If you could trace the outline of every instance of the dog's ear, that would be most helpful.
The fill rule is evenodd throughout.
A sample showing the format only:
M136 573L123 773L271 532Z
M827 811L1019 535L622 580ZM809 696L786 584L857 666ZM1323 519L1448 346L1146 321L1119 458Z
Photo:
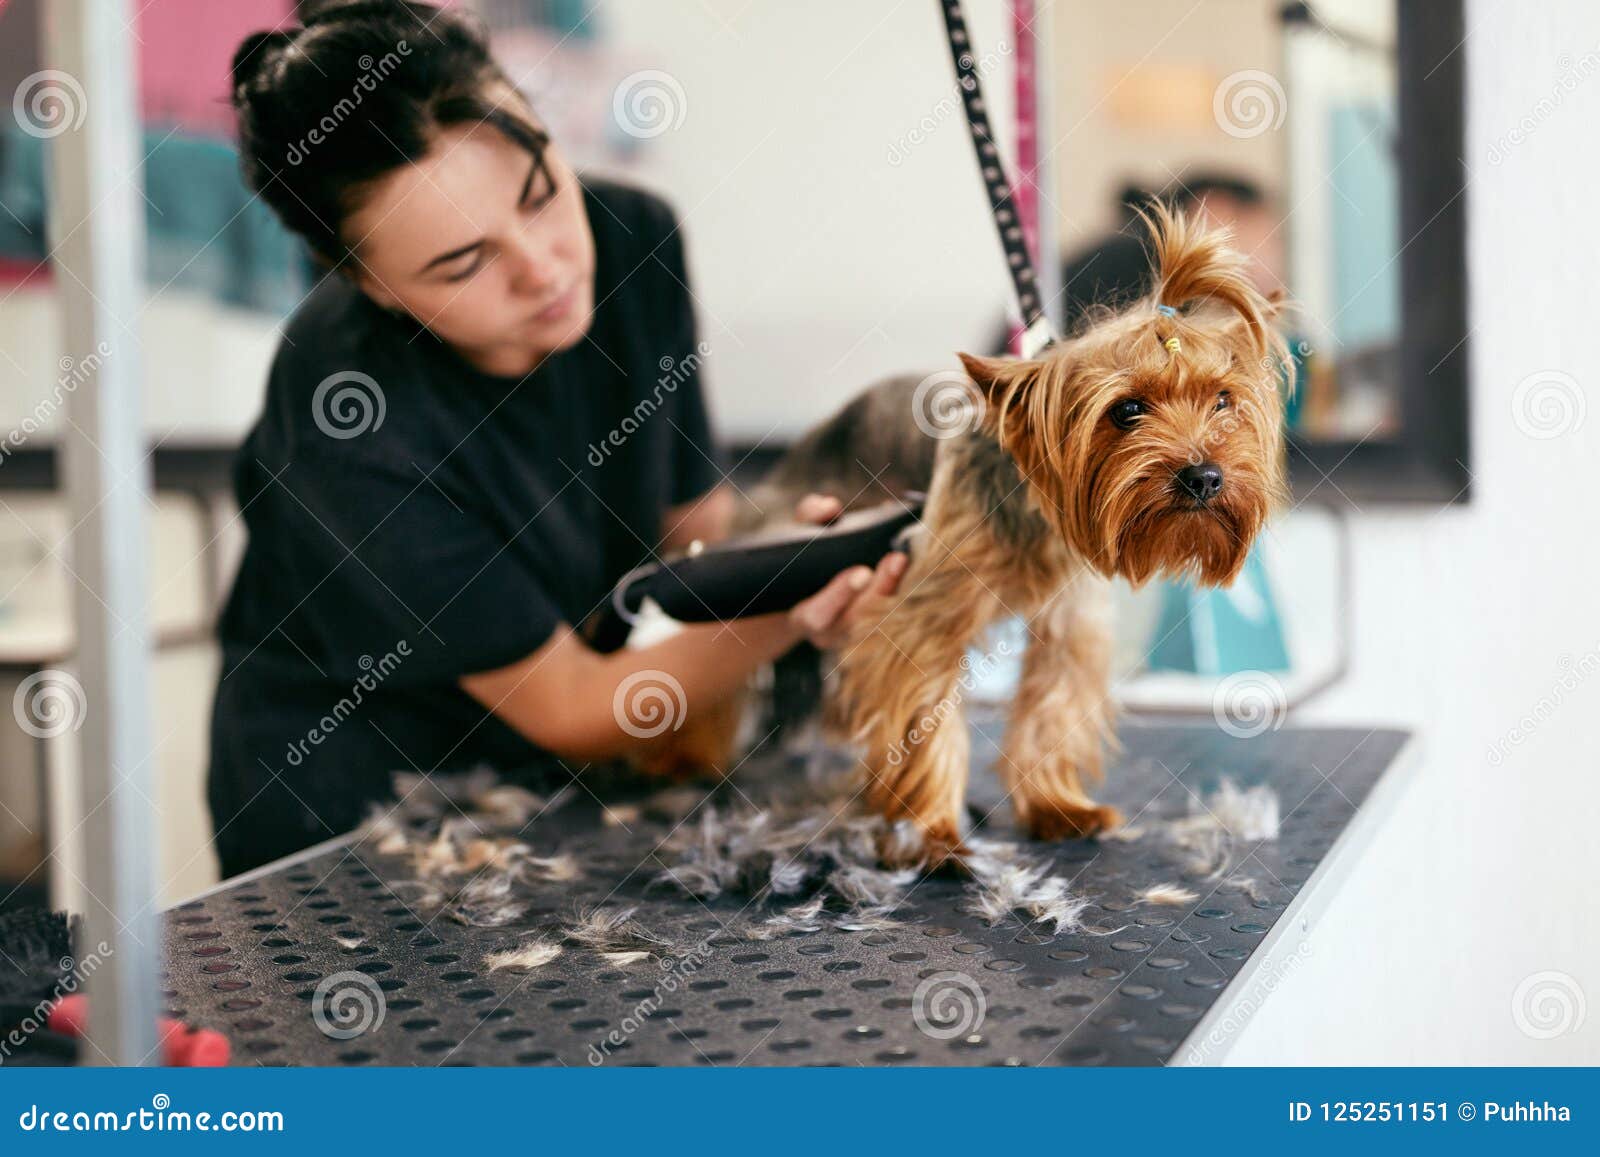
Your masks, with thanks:
M984 357L961 353L957 353L965 371L991 405L999 405L1008 394L1019 393L1034 377L1042 363L1036 359L1031 360L1007 357Z
M1016 453L1021 451L1038 419L1035 405L1042 393L1036 387L1045 363L1038 359L979 357L963 353L958 355L967 374L977 387L984 398L983 425Z
M1006 371L1016 364L1011 359L977 356L965 353L957 354L968 376L985 396L994 401L998 389L1002 388L1001 383L1010 379Z

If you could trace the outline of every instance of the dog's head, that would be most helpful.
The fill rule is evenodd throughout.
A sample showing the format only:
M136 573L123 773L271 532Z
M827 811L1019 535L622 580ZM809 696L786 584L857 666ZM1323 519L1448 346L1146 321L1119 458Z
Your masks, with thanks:
M1226 231L1204 232L1195 221L1154 207L1147 214L1156 269L1154 293L1124 311L1104 316L1033 361L961 357L968 373L987 397L984 423L1017 462L1039 507L1083 560L1104 575L1121 575L1137 585L1156 575L1187 576L1206 584L1227 584L1239 573L1258 530L1286 495L1283 459L1283 396L1293 372L1288 350L1271 324L1280 306L1260 293L1248 278L1246 258L1231 248Z

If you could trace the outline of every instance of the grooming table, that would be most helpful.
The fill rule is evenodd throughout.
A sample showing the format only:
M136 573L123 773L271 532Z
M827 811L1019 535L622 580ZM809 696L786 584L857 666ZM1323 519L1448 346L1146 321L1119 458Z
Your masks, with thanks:
M1182 880L1174 848L1154 838L1037 845L1093 904L1084 915L1088 929L1046 937L1013 920L994 928L957 910L962 883L934 876L917 883L896 915L905 926L874 933L821 932L753 942L723 930L745 903L729 897L707 904L646 883L665 866L650 854L669 825L629 819L630 831L600 823L600 805L589 796L537 820L523 836L540 852L573 849L586 873L579 881L538 885L526 922L504 928L467 927L414 908L390 884L410 877L407 863L344 837L239 878L169 912L165 935L169 1015L228 1033L238 1065L585 1065L608 1032L636 1026L606 1065L1058 1065L1216 1063L1249 1012L1289 970L1335 885L1403 785L1409 735L1398 731L1285 729L1239 740L1210 727L1127 724L1123 727L1124 754L1108 774L1102 797L1142 824L1182 816L1225 775L1242 787L1266 782L1279 794L1281 837L1244 848L1234 872L1257 882L1248 890ZM664 994L665 961L610 968L571 950L533 973L488 972L483 956L518 943L517 932L569 914L575 902L639 905L639 922L684 944L711 939L700 967ZM386 1005L379 1027L353 1039L332 1039L315 1025L309 1009L319 980L353 970L376 980ZM986 1008L980 1025L958 1037L938 1040L920 1030L913 1016L913 994L935 973L959 973L981 987ZM1001 795L984 762L994 758L998 721L980 718L975 724L973 802L985 812ZM1157 882L1184 882L1201 897L1179 908L1133 902L1134 893ZM788 758L776 753L748 761L737 782L759 801L762 775L795 774ZM1009 808L1002 808L985 834L1009 837ZM651 1015L630 1020L643 1001Z

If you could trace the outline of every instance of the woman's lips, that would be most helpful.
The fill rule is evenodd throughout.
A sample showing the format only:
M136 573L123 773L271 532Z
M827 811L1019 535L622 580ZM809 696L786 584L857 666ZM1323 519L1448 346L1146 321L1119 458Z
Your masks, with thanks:
M534 320L543 323L557 321L564 317L571 309L576 299L579 283L575 281L559 294L557 298L534 315Z

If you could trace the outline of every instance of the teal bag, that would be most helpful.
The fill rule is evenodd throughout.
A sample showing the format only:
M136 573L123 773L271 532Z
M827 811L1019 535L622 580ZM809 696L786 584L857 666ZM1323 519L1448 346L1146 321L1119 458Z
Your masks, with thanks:
M1220 676L1245 671L1288 671L1290 664L1282 627L1258 543L1254 545L1236 582L1228 588L1201 589L1188 581L1164 584L1162 607L1148 655L1148 668Z

